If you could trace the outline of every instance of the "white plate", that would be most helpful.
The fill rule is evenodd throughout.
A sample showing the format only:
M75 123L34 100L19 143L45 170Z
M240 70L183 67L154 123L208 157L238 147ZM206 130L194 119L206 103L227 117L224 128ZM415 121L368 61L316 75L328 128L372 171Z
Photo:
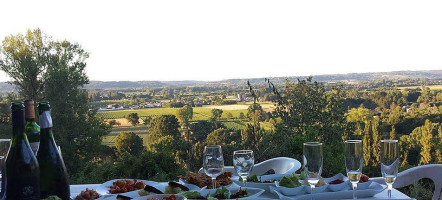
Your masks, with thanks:
M269 183L252 182L247 182L246 185L246 187L255 188L263 189L267 192L270 192L270 186L275 186L275 182ZM232 180L235 184L241 187L244 187L244 183L238 180Z
M302 195L306 193L306 188L309 187L305 185L301 185L297 187L291 188L286 187L282 186L279 186L279 181L276 181L275 184L276 187L270 186L270 191L275 190L282 193L282 194L291 196L298 195Z
M110 186L112 186L115 181L120 180L131 180L133 181L135 179L115 179L106 182L102 184L95 189L97 193L99 193L101 195L107 195L111 194L109 192ZM155 186L159 184L158 182L143 180L136 179L136 180L141 181L148 185L152 186L156 187ZM120 193L123 194L125 193Z
M329 178L325 178L324 180L328 185L328 189L334 192L338 191L347 190L351 189L351 183L347 180L349 179L342 174L340 173L334 176ZM342 180L345 182L338 184L328 184L332 181L336 180L338 179Z
M242 187L242 189L247 189L248 191L249 197L239 198L240 200L255 199L263 193L265 192L265 190L257 188ZM203 189L200 191L201 195L202 196L206 197L208 193L213 194L216 192L216 189ZM228 188L232 195L233 194L239 191L239 187L233 188L234 187L229 187L231 188Z
M348 190L335 192L329 192L317 193L302 195L293 196L285 195L280 192L276 190L272 191L278 195L280 199L287 200L310 200L313 196L313 199L319 200L324 199L352 199L353 195L353 191L352 190ZM375 182L372 182L367 189L363 190L359 189L357 189L356 193L358 198L360 198L373 197L374 195L379 193L383 191L386 187Z
M140 197L132 199L133 200L146 200L148 198L156 198L160 200L164 197L167 197L171 195L169 194L161 194L159 195L152 195ZM177 198L177 200L186 200L188 199L180 195L175 195Z

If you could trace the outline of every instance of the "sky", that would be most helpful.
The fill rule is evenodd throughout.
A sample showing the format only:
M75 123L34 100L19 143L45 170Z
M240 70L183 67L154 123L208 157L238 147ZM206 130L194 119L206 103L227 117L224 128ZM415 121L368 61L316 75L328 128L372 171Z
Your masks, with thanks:
M31 1L12 0L0 2L0 39L13 34L24 34L27 29L39 28L47 35L59 40L65 39L79 44L90 53L86 70L90 80L112 81L165 80L218 80L234 78L248 78L290 76L366 72L376 72L406 70L429 70L442 69L442 1L375 0L369 1L340 0L326 1L247 0L199 1L188 0L122 1L77 0L73 1ZM4 73L0 71L0 82L9 80Z

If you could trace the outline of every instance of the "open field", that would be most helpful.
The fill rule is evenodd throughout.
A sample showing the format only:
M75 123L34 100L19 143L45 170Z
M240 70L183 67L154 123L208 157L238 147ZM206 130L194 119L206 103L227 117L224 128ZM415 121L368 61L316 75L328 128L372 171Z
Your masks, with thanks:
M428 86L424 86L430 88L432 90L442 90L442 85L432 85ZM398 87L398 89L402 90L407 89L411 89L422 88L422 86L408 86L404 87Z
M100 117L104 119L113 119L124 118L124 116L130 113L138 113L139 116L147 116L170 115L175 115L178 108L148 108L148 109L126 110L110 111L106 111L98 112L96 116ZM196 107L194 108L193 109L194 115L192 120L206 120L210 119L211 113L212 108ZM233 117L234 117L238 118L241 112L243 112L245 116L247 113L247 109L242 109L240 110L225 110L223 113L222 117L225 118L227 113L232 113Z

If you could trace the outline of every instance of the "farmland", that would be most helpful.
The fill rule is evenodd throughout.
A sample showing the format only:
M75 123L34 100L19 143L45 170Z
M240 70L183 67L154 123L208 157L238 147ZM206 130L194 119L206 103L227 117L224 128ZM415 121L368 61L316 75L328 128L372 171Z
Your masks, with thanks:
M124 118L127 114L132 113L137 113L139 117L140 116L148 116L171 115L175 115L178 108L150 108L146 109L128 110L108 111L104 111L97 113L98 117L100 117L104 119L113 119ZM210 119L211 113L212 108L200 107L196 107L192 109L194 114L192 120L206 120ZM246 109L234 110L225 110L223 113L222 118L226 118L227 117L227 113L231 113L234 118L239 118L240 113L243 112L245 116L247 113L247 107Z

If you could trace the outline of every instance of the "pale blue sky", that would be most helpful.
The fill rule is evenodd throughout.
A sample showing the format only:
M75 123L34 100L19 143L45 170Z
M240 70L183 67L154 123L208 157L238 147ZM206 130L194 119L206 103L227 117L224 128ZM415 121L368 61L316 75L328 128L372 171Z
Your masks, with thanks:
M91 55L88 63L87 72L91 80L217 80L231 78L241 78L308 75L338 73L442 69L442 1L377 1L331 0L321 1L273 1L250 0L196 1L179 0L143 1L48 1L18 1L0 2L0 40L9 34L25 33L26 29L39 27L47 34L57 39L67 39L81 44ZM0 81L8 80L2 71L0 72Z

